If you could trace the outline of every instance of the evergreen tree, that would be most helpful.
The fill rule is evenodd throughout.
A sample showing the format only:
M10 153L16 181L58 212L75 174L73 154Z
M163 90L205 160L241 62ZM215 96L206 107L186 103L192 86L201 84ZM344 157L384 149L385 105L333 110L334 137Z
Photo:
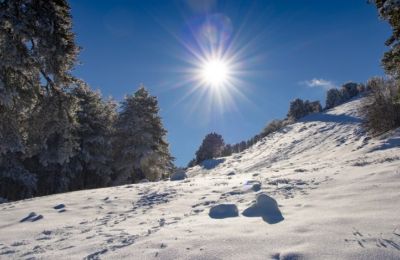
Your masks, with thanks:
M241 141L239 144L240 148L240 152L244 151L247 147L246 141Z
M289 113L288 111L287 117L292 119L295 120L300 119L298 118L304 117L307 113L306 109L305 108L304 101L301 99L298 98L290 102Z
M72 93L78 100L77 120L79 125L77 131L79 147L79 151L75 159L79 161L81 176L76 181L79 188L87 188L104 187L109 183L112 172L112 145L111 140L114 130L114 123L116 116L115 104L112 102L104 102L101 97L100 93L92 91L85 83L81 82L79 86Z
M147 90L142 86L134 95L128 95L122 104L120 114L116 126L116 132L114 144L114 153L116 173L114 180L114 184L119 184L128 183L145 178L154 181L159 180L161 176L170 172L173 167L173 158L169 152L168 144L165 139L167 131L163 127L160 116L158 114L159 111L157 99L149 94Z
M207 135L206 136L201 145L196 153L196 161L198 164L204 161L205 160L215 158L221 156L222 154L223 149L225 145L222 136L216 133L211 133Z
M334 107L342 103L342 100L341 95L339 90L335 88L332 88L327 91L325 106L326 109L329 109Z
M344 91L348 93L348 95L349 99L350 99L358 95L359 93L358 88L359 84L353 82L349 82L345 84L340 88Z
M33 110L29 119L29 129L27 141L29 151L27 154L26 165L31 172L35 172L38 176L39 180L39 187L38 192L41 194L48 194L68 191L70 186L70 180L74 177L70 174L75 174L75 170L70 168L71 159L78 154L79 145L78 141L77 132L78 123L76 119L76 114L78 107L77 99L69 93L59 91L52 94L43 96Z
M223 149L222 152L221 156L228 156L232 154L232 146L230 144L226 144Z
M193 160L190 160L187 166L188 168L196 166L196 159L191 159Z
M0 2L0 170L0 182L9 184L8 189L21 191L20 198L30 196L37 191L36 182L42 165L50 172L49 164L57 164L61 161L66 162L74 150L75 144L68 131L73 129L74 122L73 115L73 108L67 108L61 107L67 103L73 104L67 94L62 92L75 80L69 73L75 63L79 49L75 44L69 5L64 0L54 1L36 0L38 1L23 0L17 1L5 0ZM52 154L57 148L50 146L54 144L60 144L62 140L67 141L60 146L60 150ZM31 122L38 123L33 130ZM37 129L42 127L43 133L38 133ZM12 199L17 199L16 194L12 194Z
M290 107L287 116L290 120L296 120L313 113L318 113L322 111L322 108L319 102L320 101L315 101L311 102L307 100L306 101L300 100L302 99L297 98L290 103Z
M387 20L392 28L393 32L391 36L385 43L386 45L390 47L390 50L385 53L382 62L383 66L388 74L393 76L399 80L400 78L400 1L396 0L372 0L376 5L378 9L379 14L382 19Z

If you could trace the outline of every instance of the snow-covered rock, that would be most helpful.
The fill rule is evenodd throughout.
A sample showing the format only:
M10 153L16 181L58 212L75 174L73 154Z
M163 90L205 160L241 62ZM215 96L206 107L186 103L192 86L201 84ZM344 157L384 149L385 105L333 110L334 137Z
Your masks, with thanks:
M256 199L256 203L254 204L250 207L244 210L242 214L247 217L262 217L262 219L266 222L270 224L275 224L280 222L284 220L284 219L281 212L275 199L271 197L264 193L259 193L261 194L258 194Z
M237 217L238 215L238 209L236 205L234 204L220 204L210 208L209 215L212 218L217 219L221 219L233 217Z

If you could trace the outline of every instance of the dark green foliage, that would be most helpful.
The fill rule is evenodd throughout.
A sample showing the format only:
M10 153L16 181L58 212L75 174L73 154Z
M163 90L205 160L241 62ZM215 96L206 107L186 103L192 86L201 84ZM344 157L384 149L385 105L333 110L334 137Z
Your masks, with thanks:
M382 64L386 72L391 77L387 80L380 78L372 78L368 83L366 88L369 92L368 98L363 102L360 111L365 115L365 126L370 133L377 135L400 126L400 1L384 0L370 0L374 2L382 19L387 21L392 28L392 35L385 43L390 49L383 55Z
M302 99L297 98L290 103L289 111L287 115L288 119L293 120L297 120L307 115L314 113L318 113L322 111L322 108L319 102L320 101L315 101L311 102L307 100L306 101L300 100Z
M326 100L325 109L329 109L339 105L348 101L354 97L365 91L366 91L366 89L364 85L352 82L350 82L345 84L339 89L333 88L328 90L326 96Z
M358 86L359 84L351 82L345 84L341 87L341 91L347 94L345 94L347 99L350 99L358 95L359 93Z
M151 96L144 87L140 87L138 91L132 96L128 95L122 104L121 109L116 125L116 132L114 140L114 150L115 170L114 183L119 184L130 183L145 178L152 181L158 180L164 175L169 175L173 168L173 158L169 152L168 144L165 139L167 131L163 127L160 116L158 115L159 109L156 97Z
M79 165L78 169L75 166L75 175L80 175L75 179L79 179L78 184L83 188L91 188L107 186L110 182L110 178L112 173L112 144L111 139L114 133L114 125L116 117L115 105L112 101L106 102L103 101L99 92L95 92L89 88L86 84L82 82L79 87L75 88L72 94L77 98L79 107L76 114L78 126L76 131L78 137L79 151L75 159Z
M387 21L392 28L392 35L385 43L390 49L384 55L382 60L382 64L386 72L390 75L394 77L399 80L400 78L400 1L384 0L372 0L376 5L378 9L379 14L382 19Z
M326 100L325 104L326 102L325 108L328 109L332 108L341 104L342 102L342 96L339 90L335 88L334 88L327 90Z
M40 0L2 0L0 6L0 201L20 199L35 196L88 188L104 187L111 184L111 178L116 176L113 155L119 153L118 146L113 147L114 128L122 126L115 123L117 112L114 102L105 102L99 93L92 91L84 82L73 77L70 72L75 66L79 49L75 42L69 5L65 0L50 1ZM162 126L158 113L157 100L142 89L135 94L135 112L137 116L134 126L142 132L136 136L134 146L130 147L135 153L133 160L136 171L142 173L144 177L154 180L167 176L173 168L172 160L165 137L166 132Z
M207 135L206 136L201 145L196 153L196 159L197 165L205 160L215 158L222 156L222 153L225 145L222 136L216 133L211 133Z
M76 141L74 135L75 124L74 113L76 108L74 99L69 93L69 85L74 83L74 78L69 74L76 61L79 49L75 44L69 7L66 1L22 0L16 1L6 0L0 2L0 153L0 183L8 183L8 189L0 189L0 196L6 196L12 199L23 198L39 194L44 194L40 186L51 192L59 189L52 186L66 186L60 185L39 185L42 179L49 179L58 173L62 175L70 159L76 151ZM8 192L13 189L12 194Z

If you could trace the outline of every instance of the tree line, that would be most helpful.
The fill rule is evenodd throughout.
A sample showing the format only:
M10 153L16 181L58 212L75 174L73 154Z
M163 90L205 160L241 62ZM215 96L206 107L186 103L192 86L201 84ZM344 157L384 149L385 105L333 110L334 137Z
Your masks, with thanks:
M173 168L173 158L169 152L165 129L162 124L157 100L142 85L133 95L127 95L119 106L114 100L104 100L99 92L93 91L88 84L72 75L72 71L77 62L80 49L75 42L75 36L72 30L72 21L70 7L65 0L54 1L6 0L0 3L0 200L13 200L75 190L110 186L135 182L145 178L153 182L170 174Z
M227 156L244 151L249 148L262 139L280 130L286 126L294 123L300 119L308 115L321 112L346 102L358 95L366 90L365 85L356 83L351 82L344 84L340 89L334 88L328 90L326 96L326 107L323 109L319 101L314 101L304 100L297 98L290 102L287 116L283 119L275 119L268 123L260 133L255 135L246 141L242 141L232 145L230 144L225 144L222 136L214 132L206 135L195 155L195 158L189 162L188 167L191 167L200 164L205 160L214 158ZM336 93L333 96L332 93Z
M400 1L386 0L369 0L369 2L375 4L378 10L379 17L388 22L392 29L392 34L385 43L390 49L384 53L381 63L386 73L386 77L374 77L368 80L366 85L352 82L346 83L338 89L336 88L329 89L326 94L325 106L324 110L330 109L346 102L361 93L365 94L366 98L362 100L359 110L360 114L364 116L364 120L363 125L370 134L374 135L378 135L394 129L400 126ZM206 136L198 150L194 159L189 162L188 168L199 164L205 160L241 152L250 147L263 138L278 131L284 127L295 122L299 119L312 113L317 113L323 111L319 101L315 101L311 102L307 100L295 99L290 104L287 117L281 120L277 119L272 121L258 134L246 141L242 141L233 145L225 144L222 136L216 133L211 133Z

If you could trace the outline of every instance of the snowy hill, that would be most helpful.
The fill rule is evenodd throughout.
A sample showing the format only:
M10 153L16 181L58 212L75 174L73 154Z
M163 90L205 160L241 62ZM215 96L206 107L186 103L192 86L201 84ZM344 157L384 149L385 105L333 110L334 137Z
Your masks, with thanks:
M10 203L0 204L0 259L117 259L121 258L134 259L400 259L400 129L378 139L372 139L366 136L361 127L356 108L361 100L355 100L323 113L311 115L279 132L269 136L244 152L216 160L206 162L202 167L196 166L188 171L189 178L183 181L168 181L157 183L146 183L109 188L66 193Z

